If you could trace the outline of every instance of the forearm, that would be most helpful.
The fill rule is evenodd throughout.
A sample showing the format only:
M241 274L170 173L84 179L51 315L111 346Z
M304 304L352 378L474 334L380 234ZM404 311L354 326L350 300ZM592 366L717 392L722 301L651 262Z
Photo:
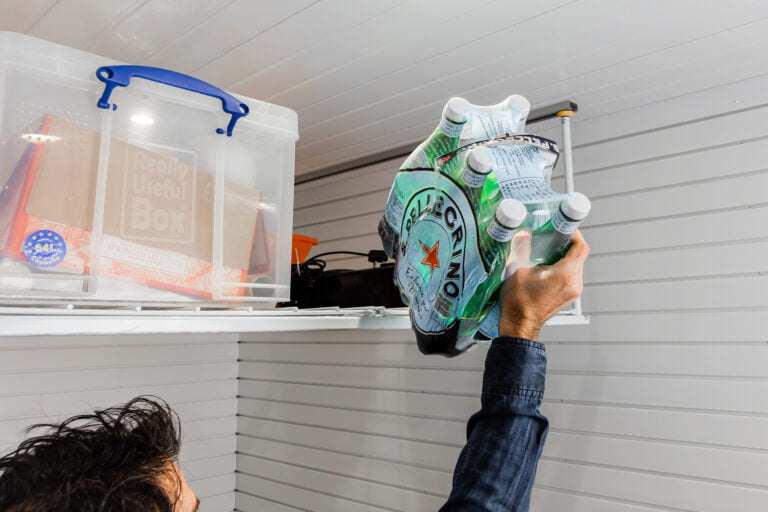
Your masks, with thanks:
M440 511L487 512L500 510L520 512L527 511L537 463L541 453L548 429L548 421L537 411L543 395L546 367L546 357L543 345L531 340L516 338L496 338L488 351L484 376L481 409L468 422L467 443L461 453L454 472L453 489L447 502Z

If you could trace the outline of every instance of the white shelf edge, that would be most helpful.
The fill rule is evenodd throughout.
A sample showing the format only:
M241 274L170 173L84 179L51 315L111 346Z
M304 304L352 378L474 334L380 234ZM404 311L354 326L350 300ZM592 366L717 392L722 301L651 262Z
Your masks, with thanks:
M150 334L167 333L229 333L362 329L411 330L407 308L388 309L379 307L363 308L330 308L306 310L287 309L269 310L218 310L214 311L176 310L125 310L0 307L0 336ZM588 317L583 315L559 314L548 321L546 325L584 325L589 323Z

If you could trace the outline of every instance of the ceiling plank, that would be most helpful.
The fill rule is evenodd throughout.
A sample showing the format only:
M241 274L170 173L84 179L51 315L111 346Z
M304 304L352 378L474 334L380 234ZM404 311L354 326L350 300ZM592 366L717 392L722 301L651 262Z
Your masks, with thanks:
M283 22L315 3L317 0L283 0L279 2L269 1L240 0L227 4L224 8L208 17L205 22L186 31L175 39L159 49L146 60L146 64L163 67L172 67L179 72L190 73L210 63L220 56L230 52ZM250 61L246 61L246 65L250 65Z

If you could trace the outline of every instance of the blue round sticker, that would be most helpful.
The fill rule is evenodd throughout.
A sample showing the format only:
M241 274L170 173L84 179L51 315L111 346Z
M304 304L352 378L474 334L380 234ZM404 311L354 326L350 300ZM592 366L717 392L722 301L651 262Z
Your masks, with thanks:
M60 235L53 231L45 230L39 230L28 236L24 243L22 250L27 260L37 267L53 267L63 260L66 254L66 244L64 240Z

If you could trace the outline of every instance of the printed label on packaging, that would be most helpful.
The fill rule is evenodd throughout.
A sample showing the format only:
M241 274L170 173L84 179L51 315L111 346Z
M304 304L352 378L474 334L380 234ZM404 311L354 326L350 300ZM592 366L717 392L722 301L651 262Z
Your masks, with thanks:
M515 232L515 229L511 229L501 226L494 218L489 225L487 231L490 236L495 240L499 242L507 242L511 240Z
M513 133L522 131L522 112L509 110L502 110L500 111L474 111L472 114L472 134L475 139L487 139L505 133Z
M551 202L564 196L553 191L547 182L545 176L547 167L554 164L555 155L544 153L538 146L527 144L506 144L495 146L489 146L494 160L494 172L499 184L502 194L505 198L514 199L525 203L538 202Z
M101 257L107 259L168 273L184 276L187 271L187 257L177 252L155 248L114 237L104 235L102 243Z
M444 134L449 137L456 137L460 135L463 129L466 124L466 121L461 123L456 123L444 117L443 117L439 127L439 130Z
M196 154L189 151L130 140L126 146L124 182L122 204L121 236L131 240L192 243L195 233L196 163Z
M488 174L481 174L474 171L467 165L464 170L461 176L461 180L468 186L474 188L478 188L482 186L487 178Z
M38 230L29 235L23 244L22 251L28 261L38 267L46 268L55 266L63 260L67 253L66 243L62 237L54 231L46 230Z
M390 226L399 226L400 223L403 217L403 209L404 207L402 197L404 192L398 185L398 181L400 177L400 173L396 177L390 192L388 200L385 208L384 217Z
M574 233L579 226L580 222L575 222L567 220L559 208L555 212L552 217L552 224L555 230L563 234L568 235Z
M431 187L420 190L411 197L406 206L401 228L405 243L401 246L396 277L402 291L408 297L413 323L421 332L430 334L443 333L454 319L464 288L467 268L484 269L477 247L475 220L470 205L456 185L448 179L438 178L438 187Z

